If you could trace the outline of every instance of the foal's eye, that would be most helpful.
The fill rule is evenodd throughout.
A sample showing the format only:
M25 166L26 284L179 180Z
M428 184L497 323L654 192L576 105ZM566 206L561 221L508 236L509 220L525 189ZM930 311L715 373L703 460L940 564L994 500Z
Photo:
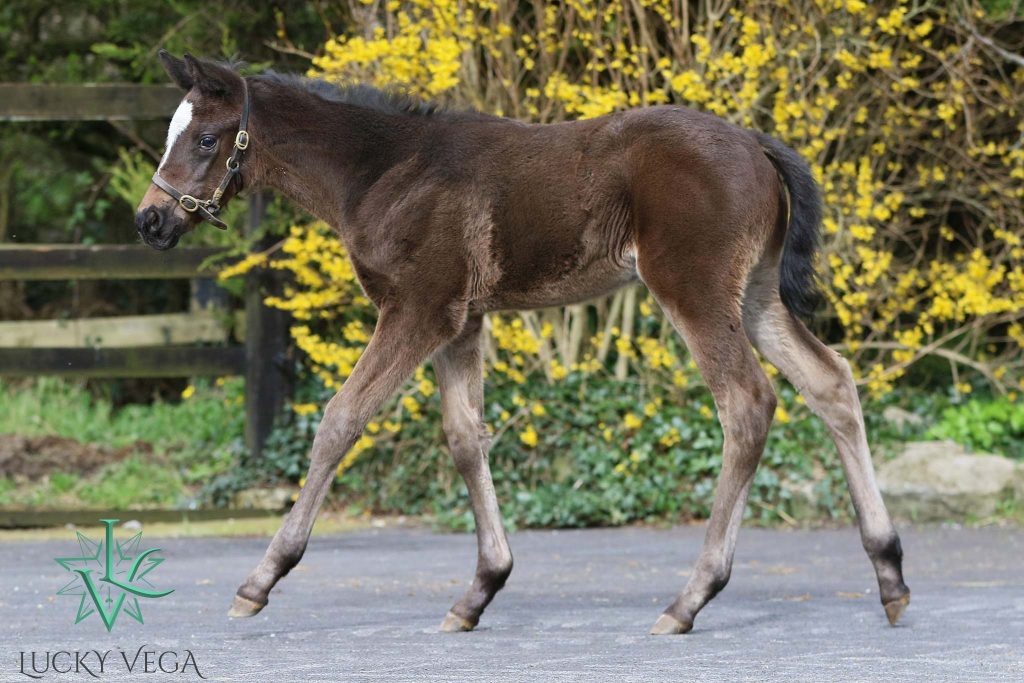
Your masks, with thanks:
M217 137L210 135L203 135L199 141L199 145L202 149L207 150L213 150L217 143Z

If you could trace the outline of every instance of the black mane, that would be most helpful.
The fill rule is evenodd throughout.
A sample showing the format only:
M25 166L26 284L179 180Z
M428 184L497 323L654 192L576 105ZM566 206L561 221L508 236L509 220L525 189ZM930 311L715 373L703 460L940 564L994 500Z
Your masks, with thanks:
M433 102L423 101L405 93L389 90L383 90L367 85L340 86L321 79L310 78L292 74L284 74L268 70L256 78L307 91L328 101L344 103L366 108L384 113L420 116L430 116L447 112L442 105Z

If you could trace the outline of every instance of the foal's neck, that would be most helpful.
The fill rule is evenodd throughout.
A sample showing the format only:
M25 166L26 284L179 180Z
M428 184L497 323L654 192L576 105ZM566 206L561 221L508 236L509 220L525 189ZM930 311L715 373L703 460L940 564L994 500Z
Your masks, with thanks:
M423 119L392 114L357 105L326 100L304 90L279 83L256 81L253 103L253 145L257 150L253 184L271 187L281 192L309 212L337 228L352 218L368 188L390 168L410 157L425 124Z

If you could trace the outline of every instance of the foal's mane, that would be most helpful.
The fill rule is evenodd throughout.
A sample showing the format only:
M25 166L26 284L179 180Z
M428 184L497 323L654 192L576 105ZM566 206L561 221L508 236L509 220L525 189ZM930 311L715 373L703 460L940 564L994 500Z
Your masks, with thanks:
M255 78L306 91L328 101L342 103L374 110L382 113L428 117L449 112L439 103L420 100L408 94L391 90L384 90L365 84L343 86L320 79L270 71L266 71Z

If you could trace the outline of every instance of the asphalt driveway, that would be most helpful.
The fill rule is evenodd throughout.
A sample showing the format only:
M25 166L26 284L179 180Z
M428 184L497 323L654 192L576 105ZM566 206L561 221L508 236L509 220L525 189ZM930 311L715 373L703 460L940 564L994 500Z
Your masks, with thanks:
M742 531L731 584L698 618L694 631L682 637L650 637L646 631L684 582L701 544L703 528L645 529L521 532L511 537L516 566L510 581L472 633L442 634L436 627L471 575L476 543L471 535L442 535L416 529L381 529L314 538L302 564L272 593L270 605L253 619L232 621L225 616L236 586L263 553L267 539L144 539L142 547L159 546L166 561L146 576L158 588L175 588L173 595L142 602L144 625L121 614L108 634L96 612L74 625L79 598L56 595L70 575L52 559L79 550L72 531L66 541L0 543L3 591L0 595L0 680L25 681L21 661L35 651L39 670L46 652L64 651L57 663L38 680L97 680L74 664L74 652L112 650L101 674L87 653L81 660L99 680L198 680L196 670L208 680L229 681L594 681L1024 681L1024 531L1017 529L904 529L905 571L914 599L899 627L889 628L878 600L873 574L854 530L790 531L747 529ZM140 676L148 657L154 670ZM190 651L194 664L181 671ZM132 533L118 530L118 540Z

